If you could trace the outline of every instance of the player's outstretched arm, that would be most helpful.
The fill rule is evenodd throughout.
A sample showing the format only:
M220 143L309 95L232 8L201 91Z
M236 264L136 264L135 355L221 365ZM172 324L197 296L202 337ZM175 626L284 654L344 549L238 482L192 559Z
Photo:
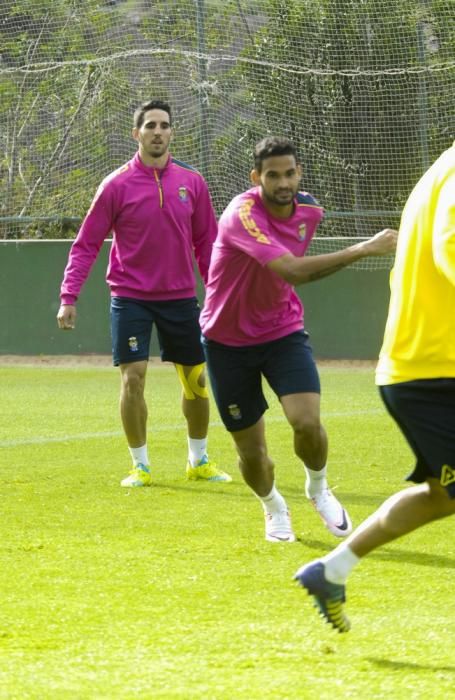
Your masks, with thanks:
M267 267L291 284L296 285L306 283L317 280L332 274L341 269L365 257L388 255L393 254L396 248L397 236L397 231L387 228L365 241L360 242L341 250L331 253L300 258L288 253L268 263Z
M67 330L71 330L75 328L76 314L76 308L74 305L62 304L59 309L57 316L57 321L59 329Z

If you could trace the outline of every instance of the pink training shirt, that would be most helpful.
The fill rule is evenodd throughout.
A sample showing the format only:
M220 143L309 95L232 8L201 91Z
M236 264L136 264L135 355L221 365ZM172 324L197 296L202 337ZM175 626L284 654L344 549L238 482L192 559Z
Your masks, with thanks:
M206 182L198 172L189 166L170 157L164 169L144 166L138 153L131 160L107 177L101 184L70 251L61 289L61 303L74 305L105 238L112 234L113 239L106 277L112 295L154 301L195 297L196 289L193 260L193 253L202 277L206 282L213 242L216 236L217 224Z
M296 195L294 213L287 219L277 219L267 212L262 201L259 188L255 187L233 199L220 218L217 238L213 248L205 301L200 320L203 333L207 338L229 346L241 346L259 344L277 339L303 328L303 307L293 287L278 275L266 267L267 263L290 252L297 257L304 255L323 216L323 210L309 193L300 192Z

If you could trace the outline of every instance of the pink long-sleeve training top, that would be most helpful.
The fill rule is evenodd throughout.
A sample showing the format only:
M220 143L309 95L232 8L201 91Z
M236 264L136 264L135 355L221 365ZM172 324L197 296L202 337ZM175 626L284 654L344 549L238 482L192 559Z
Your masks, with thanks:
M217 232L217 224L206 182L198 171L170 156L164 168L146 167L137 153L132 159L103 180L71 248L61 288L61 303L74 305L87 278L104 240L112 234L112 242L106 278L112 295L152 301L188 298L196 295L196 280L194 272L194 257L202 278L206 282L213 243Z

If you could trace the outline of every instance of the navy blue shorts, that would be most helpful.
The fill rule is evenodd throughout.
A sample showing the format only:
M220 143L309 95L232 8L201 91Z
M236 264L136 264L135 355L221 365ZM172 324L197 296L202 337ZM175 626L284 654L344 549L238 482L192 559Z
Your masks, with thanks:
M184 365L192 366L205 362L201 343L199 321L200 308L196 298L152 302L120 297L111 297L111 327L113 364L116 365L143 360L148 360L152 330L155 323L157 331L161 360Z
M202 343L206 359L211 386L221 418L227 430L232 432L248 428L256 423L268 407L262 388L262 376L266 379L271 388L279 398L286 395L298 393L320 393L320 380L306 332L302 330L271 342L250 346L236 347L228 346L203 338Z
M389 412L400 428L416 457L416 464L413 472L406 479L421 484L430 477L437 478L442 486L446 488L451 498L455 498L455 379L442 379L418 380L379 387L381 396Z

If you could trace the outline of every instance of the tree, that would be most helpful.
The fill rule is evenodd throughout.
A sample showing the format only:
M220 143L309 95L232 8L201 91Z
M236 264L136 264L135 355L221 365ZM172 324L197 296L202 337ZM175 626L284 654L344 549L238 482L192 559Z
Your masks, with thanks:
M409 2L404 5L391 0L324 0L271 0L261 5L266 21L254 38L254 45L245 47L243 57L251 60L240 63L235 73L252 112L250 125L255 118L262 123L263 132L284 132L294 140L303 158L305 184L320 197L326 208L340 213L358 212L356 234L367 234L379 224L372 216L375 211L400 210L410 189L431 160L450 142L448 131L453 130L453 101L447 100L447 87L453 79L449 70L431 71L452 56L455 43L453 16L448 2ZM337 233L353 234L352 218L340 219L336 227Z

